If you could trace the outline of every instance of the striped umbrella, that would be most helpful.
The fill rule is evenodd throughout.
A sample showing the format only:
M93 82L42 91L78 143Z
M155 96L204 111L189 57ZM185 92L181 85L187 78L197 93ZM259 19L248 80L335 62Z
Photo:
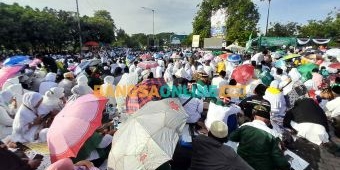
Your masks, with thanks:
M140 62L137 66L143 69L149 69L154 68L158 66L158 63L155 61L142 61L144 62Z
M146 60L151 60L154 58L149 54L144 54L140 56L141 59L145 61Z

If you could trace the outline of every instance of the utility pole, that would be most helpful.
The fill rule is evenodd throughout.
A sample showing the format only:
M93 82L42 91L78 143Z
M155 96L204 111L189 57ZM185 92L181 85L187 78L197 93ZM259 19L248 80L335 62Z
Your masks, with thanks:
M82 40L81 31L80 18L79 13L78 0L76 0L77 14L78 23L79 35L79 39L80 51L80 55L82 55Z
M268 29L269 16L270 12L270 6L271 0L268 0L268 11L267 15L266 28L266 34L264 35L267 35Z
M155 18L154 20L155 13L155 9L150 8L146 7L140 7L143 8L145 10L147 10L152 11L153 15L153 25L152 23L153 29L153 45L155 45Z

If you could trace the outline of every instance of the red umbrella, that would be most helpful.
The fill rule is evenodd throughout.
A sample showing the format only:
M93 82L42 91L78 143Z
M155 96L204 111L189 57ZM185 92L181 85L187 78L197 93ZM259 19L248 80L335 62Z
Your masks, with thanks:
M139 57L143 60L151 60L154 58L149 54L144 54Z
M68 104L58 113L49 129L47 136L47 141L52 163L64 158L76 157L80 149L87 140L88 138L92 136L96 129L101 125L101 121L104 108L107 101L106 97L98 96L93 94L89 94L80 97L73 102Z
M231 54L227 53L226 53L219 55L220 58L224 60L228 59L226 58Z
M147 69L154 68L158 66L158 63L155 61L142 61L144 62L140 62L137 66L143 69Z
M246 64L244 65L243 65L236 67L231 76L231 77L237 81L237 83L244 84L244 85L247 84L248 81L253 77L254 73L254 67L250 64Z
M6 66L0 69L0 89L6 81L8 79L13 77L21 70L23 66L10 66L8 67Z
M85 43L85 46L99 46L99 43L94 41L89 41Z
M335 69L340 69L340 63L333 63L328 66L329 67Z

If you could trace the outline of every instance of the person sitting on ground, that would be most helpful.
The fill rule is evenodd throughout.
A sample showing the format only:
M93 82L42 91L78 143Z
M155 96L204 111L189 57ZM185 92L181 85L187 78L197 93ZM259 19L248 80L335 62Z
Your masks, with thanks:
M40 166L41 162L41 160L37 159L23 159L13 152L7 149L9 148L1 141L0 142L0 161L1 169L8 170L35 170Z
M63 74L64 78L60 83L59 81L58 87L60 87L64 89L65 96L66 98L70 96L71 95L72 95L71 89L73 88L75 84L74 80L74 76L72 72L68 72Z
M279 169L290 170L290 165L285 157L284 158L283 152L279 146L280 142L277 133L273 132L273 130L269 128L270 124L270 111L265 107L261 105L256 105L253 110L254 120L251 122L246 123L236 130L229 136L229 140L235 142L239 142L237 153L252 167L257 170L268 170Z
M217 94L221 93L223 91L220 91L220 88L221 87L228 85L228 81L225 79L226 75L226 72L223 70L222 69L219 73L219 76L212 79L211 85L214 86L216 86L217 92ZM221 89L225 89L223 88L221 88Z
M301 98L296 101L294 107L286 112L283 122L283 126L290 129L294 132L297 132L297 135L305 138L311 142L319 145L322 143L326 143L330 140L328 135L329 129L326 115L322 108L312 99L307 97L307 93L305 98Z
M81 88L85 91L82 93L88 94L93 93L93 89L88 85L88 78L84 75L79 75L81 76L77 77L77 85L83 86L85 86ZM73 95L74 93L72 92L72 88L71 91Z
M48 72L57 73L58 69L58 67L56 63L55 59L51 58L53 57L44 56L39 54L35 57L40 60L41 60L44 66L47 70Z
M49 90L50 90L50 88L54 87L58 87L58 84L54 81L56 81L56 75L57 77L56 73L55 73L49 72L51 73L47 73L46 78L45 76L43 83L42 81L39 87L39 93L43 95Z
M202 135L197 136L193 141L193 150L190 170L219 170L221 169L226 170L238 169L247 170L251 170L254 168L250 167L239 155L238 156L232 148L224 144L227 140L228 130L228 126L224 122L220 121L216 121L211 124L211 127L208 133L208 136Z
M246 121L253 121L254 119L252 111L254 107L255 106L260 104L267 108L269 111L270 109L270 102L267 100L263 99L263 97L267 88L265 85L261 84L260 84L258 85L257 85L254 91L254 94L256 95L253 95L242 100L239 105L243 112L246 117Z
M0 92L0 139L6 138L7 136L11 134L12 130L12 126L15 114L13 111L17 106L16 100L14 97L12 92L7 90L5 90Z

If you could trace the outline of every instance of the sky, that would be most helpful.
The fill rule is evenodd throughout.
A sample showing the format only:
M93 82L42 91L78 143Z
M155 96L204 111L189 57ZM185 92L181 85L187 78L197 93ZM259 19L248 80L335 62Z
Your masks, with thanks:
M117 27L125 30L128 34L141 33L152 33L152 11L145 10L141 7L147 7L155 10L155 33L166 32L174 32L178 34L188 34L192 32L192 21L198 9L197 6L202 0L79 0L79 5L80 15L87 15L92 16L95 10L105 10L109 11ZM286 23L290 21L306 24L308 20L314 19L318 20L323 19L336 7L340 10L340 0L271 0L270 16L269 21L272 22L277 22ZM41 8L47 7L56 9L60 9L68 11L76 11L76 0L0 0L2 2L10 4L16 2L23 6L28 5L34 8ZM258 26L263 33L265 30L268 5L268 1L263 2L259 0L252 0L259 7L260 19Z

